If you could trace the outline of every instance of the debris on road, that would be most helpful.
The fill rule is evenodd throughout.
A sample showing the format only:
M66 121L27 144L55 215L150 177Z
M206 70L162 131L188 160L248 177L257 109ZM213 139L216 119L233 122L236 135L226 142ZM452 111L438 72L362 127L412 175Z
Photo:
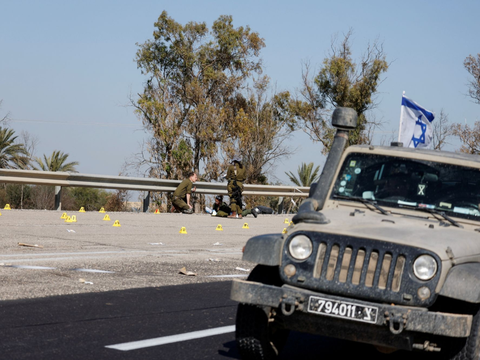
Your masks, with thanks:
M212 245L214 246L221 246L222 244L218 242L217 242Z
M220 259L216 258L210 258L208 259L207 260L207 261L214 262L220 262Z
M75 230L71 229L67 229L67 232L71 233L70 232L76 233L75 232Z
M197 273L189 271L186 270L186 267L184 267L179 270L179 273L187 276L197 276Z
M81 278L80 277L79 281L84 284L94 285L93 284L93 282L87 281L85 279Z
M163 245L163 243L161 242L157 243L148 243L151 245Z
M251 270L250 269L240 268L242 267L237 267L234 269L241 271L250 272Z
M19 246L30 247L43 248L43 246L41 245L34 244L18 243Z

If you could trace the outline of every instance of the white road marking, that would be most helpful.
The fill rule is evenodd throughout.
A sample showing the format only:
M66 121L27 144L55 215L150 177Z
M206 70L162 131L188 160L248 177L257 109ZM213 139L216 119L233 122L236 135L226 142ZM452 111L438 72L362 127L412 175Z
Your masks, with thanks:
M107 348L109 348L123 351L127 351L156 346L168 344L178 342L201 338L218 335L235 331L235 325L230 325L232 326L227 326L216 328L174 335L143 340L124 343L105 346Z
M69 270L74 271L89 272L96 273L114 273L114 271L99 270L95 269L76 268Z
M230 275L215 275L207 276L205 277L220 278L229 278L244 277L248 277L248 275L240 274L234 274Z

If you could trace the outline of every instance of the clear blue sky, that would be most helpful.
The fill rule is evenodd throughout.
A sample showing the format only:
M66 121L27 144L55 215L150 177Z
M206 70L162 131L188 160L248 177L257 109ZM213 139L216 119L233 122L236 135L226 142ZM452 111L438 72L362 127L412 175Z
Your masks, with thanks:
M353 56L359 59L368 42L378 38L383 44L390 66L379 89L378 99L380 104L375 113L376 118L386 123L377 138L398 128L402 92L426 108L439 114L441 108L448 114L451 122L466 122L471 125L480 119L480 107L466 97L469 75L462 65L467 55L480 53L480 21L480 1L421 1L301 1L230 1L226 0L214 1L148 1L144 0L128 1L85 0L81 1L18 1L1 0L0 45L0 97L3 101L0 118L10 111L10 126L18 133L25 130L39 138L35 156L50 155L54 149L69 153L71 161L79 161L78 171L82 173L118 175L124 161L139 151L144 134L140 122L128 106L128 97L141 91L144 79L133 60L137 49L135 43L142 43L151 38L154 23L164 9L179 23L191 21L206 22L209 27L221 15L232 15L235 27L248 25L265 39L266 46L262 51L265 73L270 76L277 89L293 91L300 86L302 62L307 61L318 69L329 50L332 35L345 33L353 27ZM291 146L298 149L295 155L278 164L274 174L282 183L289 184L284 171L295 171L301 162L323 164L324 158L320 155L321 147L299 131L292 137ZM452 141L451 151L460 146Z

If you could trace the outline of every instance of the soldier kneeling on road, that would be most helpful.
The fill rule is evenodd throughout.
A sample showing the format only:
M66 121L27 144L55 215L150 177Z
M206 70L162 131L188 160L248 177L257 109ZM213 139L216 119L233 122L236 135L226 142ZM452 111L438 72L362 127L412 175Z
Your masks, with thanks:
M230 215L232 212L231 208L224 202L223 201L223 196L218 194L215 198L215 203L213 206L212 212L212 216L223 217L231 217ZM256 219L257 215L257 211L254 209L244 209L238 218L241 218L250 214L252 214Z
M190 202L191 198L191 193L196 191L196 187L193 186L193 183L197 181L197 174L194 172L190 172L187 179L183 180L179 185L173 194L172 204L174 209L180 212L187 214L193 214L193 207Z

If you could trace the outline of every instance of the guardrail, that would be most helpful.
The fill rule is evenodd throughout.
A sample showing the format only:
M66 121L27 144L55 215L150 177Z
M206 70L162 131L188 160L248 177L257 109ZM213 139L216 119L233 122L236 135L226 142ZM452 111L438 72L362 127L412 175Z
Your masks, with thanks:
M57 172L25 170L0 169L0 183L11 183L56 186L56 208L59 210L61 206L60 197L62 187L85 187L154 192L173 192L182 180L171 180L131 177L99 175L73 173L67 172ZM304 198L308 197L309 187L280 186L245 184L243 195L266 196L293 197L300 197ZM195 182L196 193L203 194L227 194L227 182Z

